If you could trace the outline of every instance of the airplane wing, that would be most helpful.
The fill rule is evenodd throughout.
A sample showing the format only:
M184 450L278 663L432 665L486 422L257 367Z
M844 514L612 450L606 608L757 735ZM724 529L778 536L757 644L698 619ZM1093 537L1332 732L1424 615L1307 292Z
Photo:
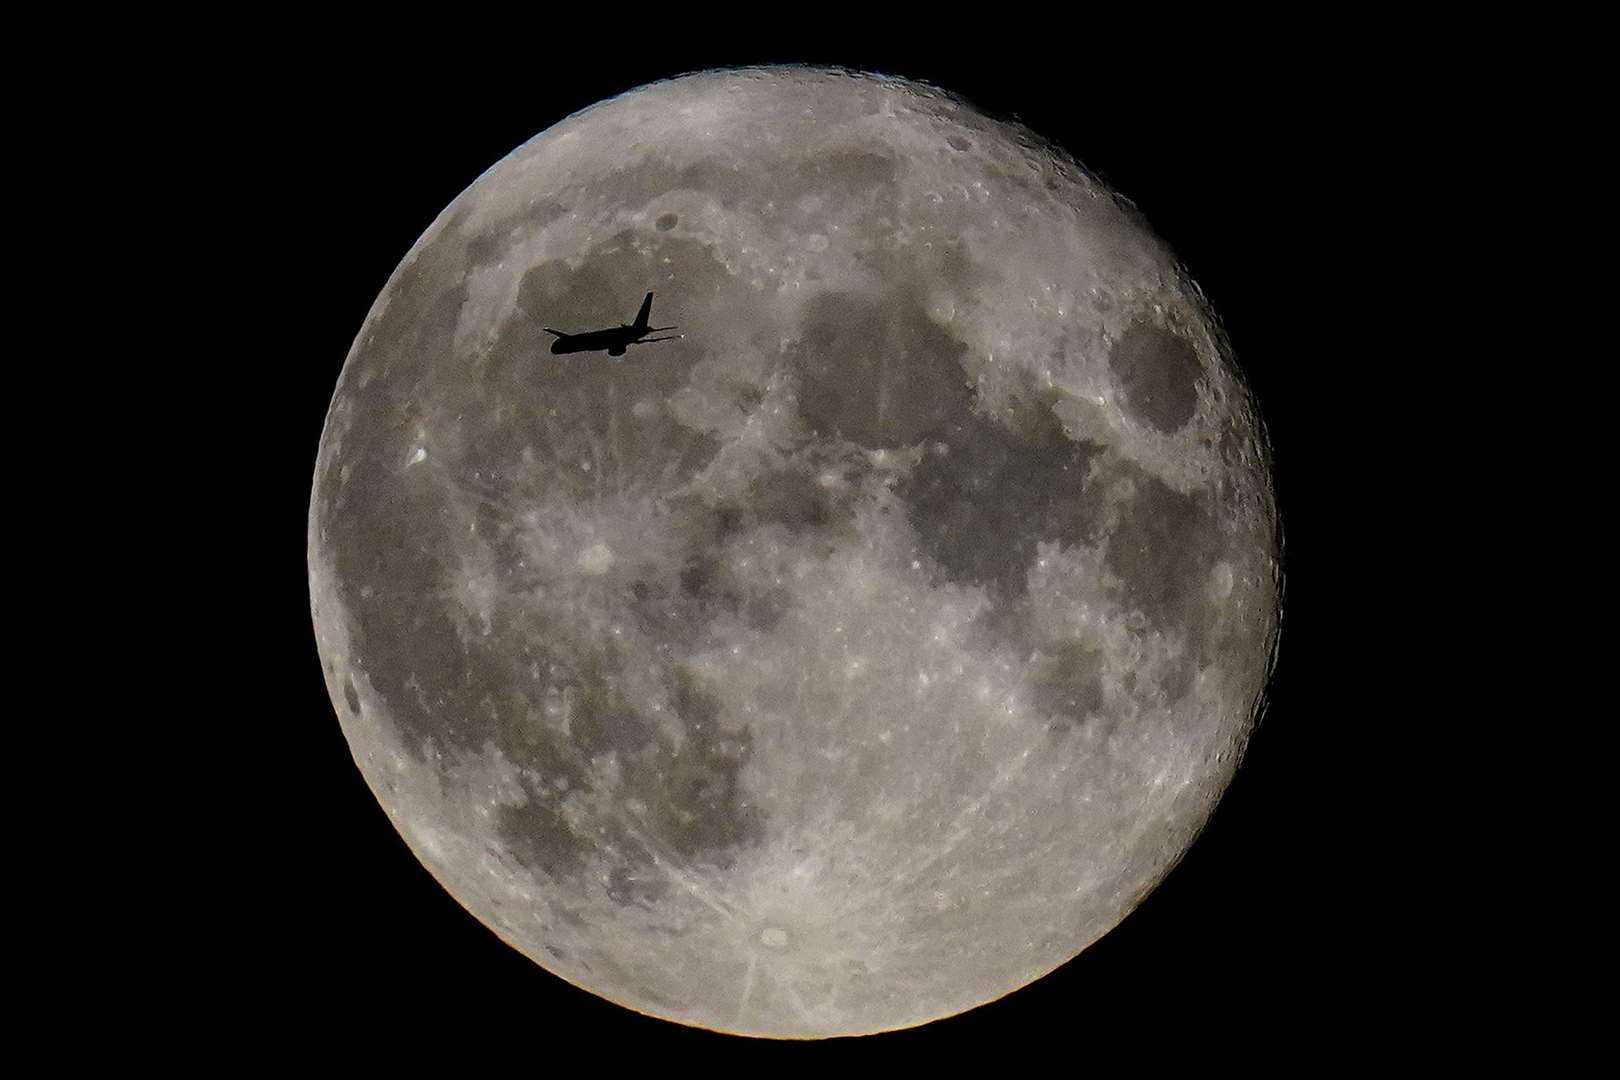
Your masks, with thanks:
M684 335L668 335L670 336L647 338L632 342L629 344L644 344L662 341L681 339Z
M561 338L571 336L564 332L558 331L548 327L541 327L542 330L554 336Z

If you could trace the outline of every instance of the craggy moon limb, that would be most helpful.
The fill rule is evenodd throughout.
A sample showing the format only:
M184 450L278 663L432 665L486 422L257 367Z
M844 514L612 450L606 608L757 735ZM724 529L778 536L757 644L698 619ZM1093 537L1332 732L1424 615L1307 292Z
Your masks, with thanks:
M356 340L332 402L317 464L308 530L314 623L334 704L364 777L422 862L467 909L547 970L625 1006L685 1023L761 1036L826 1036L914 1025L998 998L1071 958L1124 918L1188 848L1236 768L1262 691L1278 620L1278 541L1264 441L1250 400L1198 290L1137 216L1057 150L928 86L834 71L763 69L699 74L643 88L579 113L523 145L445 209L391 278ZM628 321L645 291L657 292L653 321L686 335L627 353L550 356L542 325L582 331Z

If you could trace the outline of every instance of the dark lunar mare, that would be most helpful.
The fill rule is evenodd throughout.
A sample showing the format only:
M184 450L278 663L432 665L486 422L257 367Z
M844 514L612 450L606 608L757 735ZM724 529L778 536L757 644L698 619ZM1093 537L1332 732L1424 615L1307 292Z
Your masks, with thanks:
M1110 365L1122 388L1127 406L1160 432L1169 433L1184 427L1193 417L1198 402L1197 386L1203 370L1193 345L1177 332L1146 322L1134 322L1112 346L1109 356Z

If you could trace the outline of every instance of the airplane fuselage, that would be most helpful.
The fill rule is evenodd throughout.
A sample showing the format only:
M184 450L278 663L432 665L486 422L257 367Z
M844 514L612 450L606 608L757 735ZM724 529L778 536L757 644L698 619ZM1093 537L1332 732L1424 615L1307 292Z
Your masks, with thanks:
M593 351L606 351L611 355L623 355L627 348L646 332L631 326L623 326L612 328L559 337L553 343L550 350L553 355Z

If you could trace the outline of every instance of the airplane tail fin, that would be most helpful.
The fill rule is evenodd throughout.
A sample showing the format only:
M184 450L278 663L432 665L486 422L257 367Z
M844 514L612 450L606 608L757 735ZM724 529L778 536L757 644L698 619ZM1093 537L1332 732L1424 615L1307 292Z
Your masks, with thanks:
M634 326L638 331L647 332L650 321L650 312L654 293L648 292L645 297L638 312Z

